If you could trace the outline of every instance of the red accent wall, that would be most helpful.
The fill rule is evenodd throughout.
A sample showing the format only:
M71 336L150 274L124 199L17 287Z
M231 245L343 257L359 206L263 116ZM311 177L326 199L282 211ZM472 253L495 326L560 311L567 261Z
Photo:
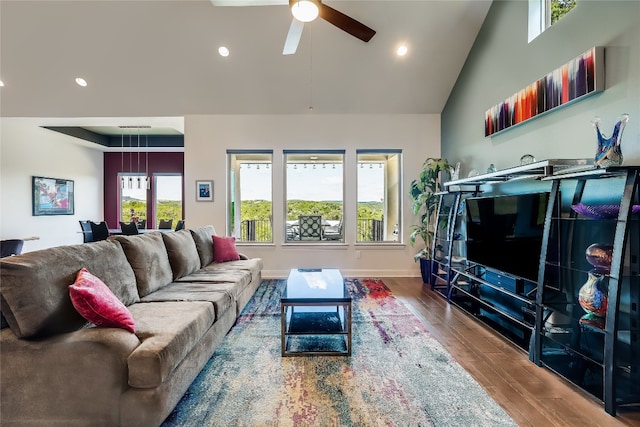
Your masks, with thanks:
M118 173L123 172L132 172L129 168L130 156L134 174L138 163L138 153L131 153L125 152L123 158L123 153L119 152L104 152L104 219L110 228L118 228L118 208L119 186ZM182 181L183 195L183 204L182 208L184 213L184 152L150 152L148 155L148 171L150 178L155 173L180 173L183 177ZM153 218L153 203L151 203L151 195L154 194L154 183L151 179L151 186L148 191L147 198L150 202L147 207L147 228L154 228L156 224L152 224ZM143 172L146 159L145 154L141 152L140 157L140 162ZM124 171L122 166L124 162Z

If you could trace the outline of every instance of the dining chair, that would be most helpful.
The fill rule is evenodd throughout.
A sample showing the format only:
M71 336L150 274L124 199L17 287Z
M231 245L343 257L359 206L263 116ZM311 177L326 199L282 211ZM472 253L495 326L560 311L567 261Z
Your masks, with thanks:
M20 239L9 239L5 240L0 240L0 258L8 257L15 255L20 255L23 247L24 241Z
M169 220L164 219L160 219L159 222L158 228L161 229L172 229L173 219L167 219Z
M91 221L87 220L79 220L79 221L83 235L83 243L89 243L94 241L93 233L92 230L91 225Z
M136 222L124 222L120 221L120 227L122 235L135 235L139 234L138 227Z
M108 227L105 221L98 223L91 221L90 225L92 233L92 241L97 241L106 240L109 236L109 232Z
M137 228L140 229L145 229L146 227L146 219L142 219L137 221Z
M300 240L322 240L322 215L299 215L299 228Z
M185 220L178 220L175 229L175 231L177 231L181 230L185 228Z

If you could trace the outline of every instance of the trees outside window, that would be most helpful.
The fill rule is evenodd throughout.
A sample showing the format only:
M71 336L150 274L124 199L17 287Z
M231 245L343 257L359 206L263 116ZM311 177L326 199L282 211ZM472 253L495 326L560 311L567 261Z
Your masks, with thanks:
M344 150L285 150L284 157L286 188L285 209L286 215L284 219L285 241L290 242L343 242L344 238ZM305 219L309 216L321 216L321 225L317 235L305 233Z
M228 225L229 233L235 237L240 242L260 242L264 243L273 242L272 219L273 212L272 205L272 162L273 152L269 150L227 150L228 160L229 185L228 198Z
M398 242L400 238L401 220L401 150L357 150L357 219L356 242Z

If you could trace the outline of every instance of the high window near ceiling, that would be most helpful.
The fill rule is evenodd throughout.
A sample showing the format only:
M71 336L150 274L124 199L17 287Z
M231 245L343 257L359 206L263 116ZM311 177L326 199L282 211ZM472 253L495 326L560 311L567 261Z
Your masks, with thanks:
M402 192L401 183L401 150L357 150L357 221L356 240L360 243L380 243L399 242L401 225L401 196Z
M548 28L557 22L575 7L577 0L529 0L528 19L528 41L530 42L543 32Z
M272 221L273 217L272 200L272 164L273 152L269 150L227 150L229 179L228 200L228 227L230 235L235 236L238 242L257 242L268 243L273 242L273 232Z
M284 229L286 242L324 243L329 242L344 242L344 150L284 150L284 157L286 188Z

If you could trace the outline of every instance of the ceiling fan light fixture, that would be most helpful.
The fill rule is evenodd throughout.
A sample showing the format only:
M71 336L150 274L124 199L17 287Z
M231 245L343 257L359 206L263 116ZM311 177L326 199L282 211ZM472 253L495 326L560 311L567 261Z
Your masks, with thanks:
M293 17L302 22L310 22L314 20L318 17L320 4L319 0L290 0L290 5Z

